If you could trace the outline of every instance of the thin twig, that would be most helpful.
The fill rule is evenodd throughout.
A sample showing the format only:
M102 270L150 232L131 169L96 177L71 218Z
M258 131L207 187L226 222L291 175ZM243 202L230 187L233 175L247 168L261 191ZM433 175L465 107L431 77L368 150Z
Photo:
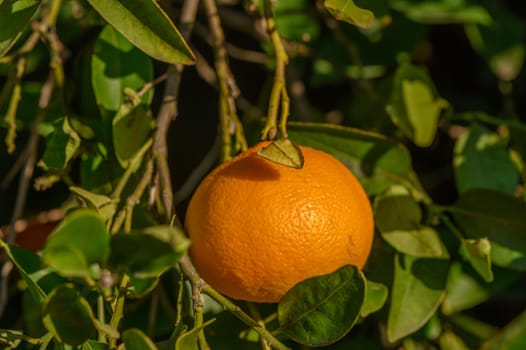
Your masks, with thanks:
M225 37L220 18L218 12L218 8L215 0L203 0L212 37L212 45L214 49L215 67L217 73L220 95L220 123L222 139L222 157L223 161L229 160L232 156L231 133L231 126L233 126L236 137L236 141L235 150L243 150L247 147L242 125L237 114L236 105L235 101L239 94L239 88L238 88L228 62L228 54L226 48Z
M230 312L248 326L252 328L271 345L274 349L281 350L291 350L277 339L266 329L248 315L238 306L216 291L199 277L188 256L183 256L180 261L180 266L187 277L193 285L200 285L203 292L222 305L226 310Z
M167 216L170 221L174 213L173 194L167 157L167 137L170 124L174 121L177 115L177 101L179 93L182 74L184 66L180 64L170 66L166 74L166 82L162 106L157 117L157 126L154 138L154 153L157 164L159 174L161 198ZM180 31L184 38L189 37L193 27L199 6L199 0L186 0L183 5L180 24Z
M268 107L267 121L262 133L262 139L275 139L278 131L277 122L279 109L281 109L280 122L279 128L282 137L287 138L286 124L290 111L290 105L286 82L286 67L288 63L288 56L276 27L271 0L264 0L264 16L269 36L274 50L275 60L275 74Z

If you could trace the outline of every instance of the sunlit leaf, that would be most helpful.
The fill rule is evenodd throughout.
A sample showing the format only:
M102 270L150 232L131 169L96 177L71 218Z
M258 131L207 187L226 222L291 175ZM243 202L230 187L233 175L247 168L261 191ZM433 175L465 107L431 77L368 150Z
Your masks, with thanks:
M286 293L278 304L278 317L281 331L297 342L309 346L321 346L330 344L342 338L352 327L359 316L365 297L366 280L358 267L347 265L330 274L311 278L299 283Z
M59 273L65 276L85 276L91 272L87 268L94 263L101 263L105 262L109 254L109 243L110 237L103 220L95 211L87 209L79 209L68 215L63 220L49 237L44 248L42 256L45 262Z
M374 20L374 15L371 11L358 7L353 0L326 0L324 4L326 8L335 18L339 20L344 21L362 28L367 28L371 26Z
M155 1L149 0L137 0L133 1L115 0L87 0L101 16L126 37L129 41L155 59L169 63L192 64L195 59L194 55L177 29Z
M394 280L391 295L391 301L387 324L387 336L390 342L394 342L420 329L433 315L439 306L445 294L445 289L449 265L449 261L444 259L417 258L407 255L397 255L395 259L395 265Z
M284 166L300 169L303 167L304 160L301 151L297 145L293 142L288 139L279 139L272 142L268 145L257 151L257 155L258 155L266 159Z
M401 131L417 145L421 147L428 147L433 143L437 129L438 123L438 118L441 110L448 106L448 103L437 94L436 89L432 80L427 71L420 67L404 62L399 67L395 74L395 78L390 102L386 109L393 122L399 127Z
M365 317L372 313L376 312L382 308L387 300L388 294L388 288L384 284L368 280L367 279L366 288L366 296L360 312L361 317Z
M0 22L2 25L2 30L0 30L0 57L6 54L13 45L14 45L21 35L32 17L39 8L41 1L39 0L4 0L0 2Z
M85 207L96 210L99 214L104 220L108 220L112 218L115 213L117 204L115 200L107 196L94 193L86 190L80 187L74 186L70 186L70 191L74 193L84 205Z
M493 281L493 272L491 266L491 244L487 238L481 238L476 240L474 239L463 239L461 243L460 253L472 266L487 283Z

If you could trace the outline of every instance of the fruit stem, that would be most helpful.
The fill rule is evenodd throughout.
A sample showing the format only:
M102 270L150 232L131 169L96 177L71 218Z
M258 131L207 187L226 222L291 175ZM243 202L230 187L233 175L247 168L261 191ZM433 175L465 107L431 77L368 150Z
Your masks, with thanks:
M192 264L188 256L184 255L181 259L179 263L183 272L192 284L194 286L199 286L201 291L209 296L224 307L228 311L230 312L248 326L252 328L269 343L272 348L279 350L290 350L290 349L273 336L270 332L253 319L238 306L215 290L200 278Z
M286 80L285 75L288 62L288 56L284 47L276 26L272 4L272 0L264 0L264 17L269 37L274 50L275 62L275 74L269 102L266 124L262 132L262 139L275 139L277 135L277 124L278 112L281 106L281 111L279 129L283 138L287 138L286 124L290 111L290 102L286 86Z

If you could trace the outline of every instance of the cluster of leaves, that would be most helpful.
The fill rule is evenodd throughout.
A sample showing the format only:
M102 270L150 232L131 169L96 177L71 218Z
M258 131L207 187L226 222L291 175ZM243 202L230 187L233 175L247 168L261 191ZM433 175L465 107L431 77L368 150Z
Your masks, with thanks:
M0 224L17 221L26 204L39 194L26 192L29 180L45 194L44 210L59 205L68 212L38 253L19 248L8 234L0 242L7 258L3 272L13 263L22 283L12 283L2 274L0 304L9 299L1 320L0 344L9 348L150 349L204 349L299 348L330 345L333 349L388 347L454 349L509 349L525 343L526 314L520 310L526 301L521 291L526 263L526 205L524 195L525 130L518 102L525 90L520 81L525 53L526 20L505 3L476 0L382 0L366 1L339 0L223 1L203 0L205 8L196 20L196 37L187 42L173 23L180 10L197 1L51 0L0 0L0 116L0 134L6 146L1 153L2 198ZM371 256L364 272L347 265L329 275L307 279L291 289L277 305L248 305L251 316L198 279L185 257L188 242L166 198L173 196L162 142L159 138L162 93L178 100L169 74L195 62L197 76L182 81L179 120L206 113L216 115L222 126L218 140L231 156L237 149L224 146L259 140L267 97L283 57L271 55L279 48L258 27L263 17L262 3L273 5L276 30L288 54L287 79L292 111L286 130L289 140L333 154L357 175L373 203L377 235ZM216 146L196 165L204 135L216 133L217 119L208 124L176 124L176 151L187 155L175 163L175 169L192 168L183 175L189 179L175 188L179 213L195 184L217 159ZM242 127L221 114L236 103L242 113ZM203 25L211 17L229 29L224 47L213 24ZM217 99L217 92L195 84L202 79L220 87L220 104L194 102ZM21 168L19 191L11 195L7 185ZM231 55L230 69L225 69L221 49ZM209 50L215 53L214 69L209 67ZM220 17L207 10L218 2ZM47 140L44 149L37 148L39 137ZM268 80L269 84L254 84L254 77ZM470 54L468 61L456 54L456 50ZM31 177L38 158L38 178ZM232 87L237 77L241 96ZM446 51L439 42L447 40Z

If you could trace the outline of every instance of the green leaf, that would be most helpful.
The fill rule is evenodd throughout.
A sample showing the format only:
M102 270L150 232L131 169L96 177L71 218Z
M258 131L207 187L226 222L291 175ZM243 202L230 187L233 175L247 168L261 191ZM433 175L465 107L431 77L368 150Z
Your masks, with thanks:
M450 331L446 331L440 335L439 340L440 348L446 350L469 350L469 349L460 337Z
M137 278L133 276L130 276L130 282L128 290L130 298L141 298L145 296L155 289L159 282L159 277L145 278Z
M359 7L355 4L353 0L326 0L324 4L327 10L337 19L341 21L344 21L362 28L367 28L371 26L374 20L374 14L370 11Z
M94 323L94 318L90 307L87 301L81 297L75 288L71 285L64 285L57 288L51 292L45 304L43 321L47 330L60 342L71 345L79 345L95 335L96 329Z
M109 350L109 345L106 343L99 342L92 340L88 340L80 346L80 350Z
M288 126L289 137L299 144L312 147L332 154L350 169L359 179L369 195L382 193L389 185L399 183L406 183L411 173L411 159L408 151L403 145L390 140L378 134L350 128L326 124L298 123L290 122Z
M481 238L476 240L474 239L462 239L460 250L460 254L464 257L479 274L487 283L493 281L493 272L491 266L491 244L487 238Z
M186 251L189 245L189 241L180 230L167 226L157 226L138 230L134 230L130 233L120 233L112 236L111 241L111 254L109 260L109 264L113 271L121 271L128 272L137 279L154 278L159 276L177 263L179 259Z
M112 131L113 127L113 119L119 108L126 102L127 96L124 91L131 90L138 90L153 79L153 67L151 59L137 48L118 32L110 26L106 26L99 35L95 43L91 60L91 79L96 101L99 107L103 121L103 132L107 148L113 145ZM145 109L150 105L153 95L153 90L149 90L143 95L142 102ZM111 3L116 1L107 1Z
M384 284L368 280L367 279L366 284L366 294L364 302L360 311L360 316L364 318L370 314L375 312L381 309L384 305L387 300L388 294L388 288Z
M281 37L285 38L292 41L309 42L315 41L320 36L320 24L316 19L308 10L312 6L312 2L308 0L289 0L287 1L274 2L274 8L276 24L276 27Z
M474 307L486 301L496 294L500 293L510 287L520 276L519 272L497 268L493 270L494 280L490 283L486 282L472 272L465 266L458 262L454 262L451 266L446 289L446 296L442 305L442 312L449 315Z
M20 37L32 17L40 6L41 0L4 0L0 2L0 23L2 23L2 30L0 30L0 57L4 56Z
M342 338L352 327L358 318L365 298L366 281L360 270L356 266L347 265L330 274L307 279L296 285L283 296L278 305L278 318L281 331L297 342L309 346L322 346L330 344Z
M439 117L442 109L446 108L448 105L447 101L439 97L435 98L431 88L421 81L417 80L413 81L407 80L402 80L402 90L403 100L406 107L407 116L414 130L414 143L421 147L428 147L433 143L437 129Z
M133 328L134 329L128 329L124 331L122 335L123 341L125 345L126 350L157 350L157 348L152 340L145 334L141 330Z
M434 84L428 73L424 69L406 62L401 64L396 73L393 88L390 104L386 108L386 109L392 120L401 130L408 137L418 146L423 147L428 147L433 143L437 129L438 120L441 110L448 106L448 103L437 94Z
M115 213L117 205L117 201L107 196L93 193L82 188L74 186L70 186L69 190L76 195L78 199L82 202L83 206L97 211L104 221L110 220Z
M258 155L266 159L281 165L298 169L300 169L303 167L304 161L301 151L297 145L293 142L288 139L283 138L272 142L268 145L257 151L257 155Z
M485 58L492 72L500 79L504 81L511 81L517 78L522 69L526 55L526 48L524 41L526 34L526 26L522 20L514 14L499 8L493 8L492 13L494 20L490 25L480 25L472 24L465 27L466 33L472 46L481 56Z
M54 124L54 131L47 137L47 146L42 158L44 165L49 169L61 170L66 168L69 162L75 155L81 143L80 137L74 129L70 126L69 118L65 117L57 120Z
M194 55L177 29L155 1L149 0L137 0L132 2L123 0L88 0L98 13L133 44L155 59L168 63L192 64L195 60Z
M46 294L38 284L36 278L32 274L40 269L40 265L41 265L39 256L30 252L14 246L9 245L0 239L0 248L4 249L7 255L16 267L27 286L29 293L38 304L43 304L46 297Z
M526 346L526 312L523 312L511 322L502 329L495 337L491 339L483 345L481 349L486 350L523 350Z
M459 192L464 192L470 189L481 188L491 189L504 192L511 194L515 193L519 178L518 172L510 157L505 141L498 134L491 132L478 124L473 124L469 130L463 134L456 142L453 161L455 178Z
M382 238L398 251L407 254L418 257L448 257L448 254L437 232L431 227L422 225L422 211L418 203L412 198L407 190L400 186L392 186L385 195L377 196L374 203L375 223L382 236Z
M196 327L184 333L178 337L175 343L175 350L199 350L198 341L198 337L203 328L209 325L215 321L215 319L211 319L206 322L205 321L201 327Z
M390 3L391 7L406 14L411 19L418 22L430 24L455 23L477 23L487 25L492 22L492 18L488 10L478 2L467 0L460 0L456 1L446 0L392 0Z
M109 246L110 236L101 217L94 211L87 209L79 209L68 215L65 218L48 238L42 254L43 260L60 274L66 276L87 276L90 272L88 269L92 264L105 262L109 254Z
M144 144L152 130L152 122L147 111L141 104L140 98L130 96L130 100L123 103L119 108L112 122L113 141L116 157L123 168L127 168L131 160Z
M457 202L450 210L455 220L465 235L469 238L473 239L488 238L491 243L491 261L496 265L522 271L526 271L526 202L505 193L483 189L474 189L462 193Z
M397 255L395 259L395 265L394 280L391 295L391 302L387 324L387 337L390 342L394 342L420 329L433 315L443 300L447 277L448 273L449 261L444 259L417 258L407 255Z

